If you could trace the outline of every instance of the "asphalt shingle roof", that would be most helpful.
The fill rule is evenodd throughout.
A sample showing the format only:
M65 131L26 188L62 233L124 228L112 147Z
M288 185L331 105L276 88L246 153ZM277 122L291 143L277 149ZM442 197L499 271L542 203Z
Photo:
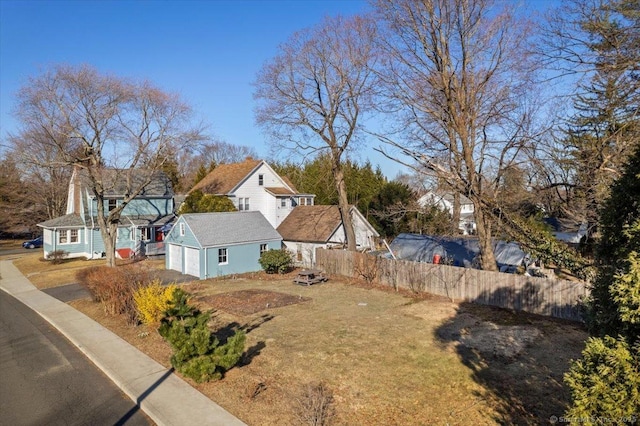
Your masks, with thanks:
M316 242L327 242L342 222L338 206L332 205L315 205L311 206L297 206L284 220L277 229L285 241Z
M37 225L47 228L75 227L81 227L85 225L81 217L77 214L68 214L63 216L48 220Z
M249 211L247 212L232 212L198 213L181 215L182 217L197 238L202 247L208 247L232 244L274 240L282 240L281 235L274 229L263 215L258 211Z
M173 194L172 184L167 174L161 171L153 171L141 169L103 169L101 178L105 192L105 197L119 197L124 196L127 191L127 178L130 177L131 184L130 188L135 190L145 183L145 181L150 178L150 184L149 182L137 197L154 197L171 198ZM91 188L89 177L87 171L81 171L80 176L82 184L87 188Z
M224 164L219 165L193 187L190 192L199 189L205 194L222 195L227 195L235 187L252 171L262 162L249 158L240 163Z

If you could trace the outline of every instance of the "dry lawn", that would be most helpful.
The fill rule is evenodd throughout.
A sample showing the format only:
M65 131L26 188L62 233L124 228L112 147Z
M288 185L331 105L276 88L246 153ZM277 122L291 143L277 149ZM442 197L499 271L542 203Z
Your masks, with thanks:
M221 381L193 386L250 425L301 425L296 414L304 385L323 381L333 393L335 412L334 424L352 425L495 424L545 424L552 415L561 416L569 397L561 385L562 375L567 369L569 358L578 358L586 334L574 324L467 304L459 304L433 297L414 298L410 295L377 289L333 279L326 283L309 287L294 285L289 277L283 280L259 279L259 274L246 279L203 281L183 285L202 309L217 308L213 316L213 326L217 329L241 328L247 331L247 349L242 365L229 371ZM72 302L73 306L99 321L167 367L171 351L154 329L145 326L129 327L121 319L105 317L99 305L85 300Z
M55 264L43 258L42 250L40 249L22 255L12 263L31 281L33 285L40 289L52 288L77 282L76 273L82 269L93 266L99 266L104 264L105 260L86 260L82 258L65 259L61 264ZM164 260L146 260L142 263L149 268L156 270L164 267ZM124 264L130 261L118 261L119 263Z

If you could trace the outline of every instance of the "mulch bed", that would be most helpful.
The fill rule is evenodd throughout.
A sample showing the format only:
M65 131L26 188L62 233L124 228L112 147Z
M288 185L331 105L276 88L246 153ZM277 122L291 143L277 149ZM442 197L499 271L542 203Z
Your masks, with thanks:
M254 289L249 289L207 296L198 299L214 309L218 309L236 315L242 316L254 314L267 309L281 307L304 302L312 299L305 297L297 296L270 291Z

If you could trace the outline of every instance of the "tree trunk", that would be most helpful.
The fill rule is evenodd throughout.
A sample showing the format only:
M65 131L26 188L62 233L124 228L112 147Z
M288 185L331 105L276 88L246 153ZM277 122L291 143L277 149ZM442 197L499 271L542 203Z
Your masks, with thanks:
M96 196L97 206L98 211L97 218L101 234L105 249L106 261L107 266L112 267L116 267L116 247L117 233L119 218L119 214L115 217L111 212L105 216L104 211L104 200L101 196Z
M452 217L452 235L458 235L460 231L459 232L459 227L461 215L461 207L460 194L456 191L454 191L453 194Z
M108 222L105 227L101 226L100 229L102 238L104 243L106 259L106 265L110 267L116 267L116 250L117 230L118 228L117 223L112 223Z
M347 249L350 251L356 251L357 247L355 234L347 196L346 185L344 179L344 174L340 164L334 160L332 168L338 194L338 204L342 222L345 230L345 234L347 245Z
M474 213L476 222L479 247L480 252L479 254L481 270L498 271L492 243L492 239L491 218L485 214L480 205L479 200L472 200L474 203Z
M104 243L105 248L106 260L106 265L110 267L116 267L116 257L115 253L116 245L117 231L116 227L116 232L112 235L108 233L101 229L101 232Z

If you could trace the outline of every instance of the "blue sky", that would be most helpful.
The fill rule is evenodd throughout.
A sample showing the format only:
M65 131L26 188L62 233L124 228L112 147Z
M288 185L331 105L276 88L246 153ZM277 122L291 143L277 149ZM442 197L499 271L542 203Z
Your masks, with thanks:
M312 0L164 1L24 1L0 0L0 139L18 128L11 114L14 103L14 95L30 76L35 76L52 64L90 64L102 72L138 79L147 79L166 91L179 93L210 126L212 135L229 143L254 147L258 154L266 158L268 151L265 138L254 122L253 82L263 63L275 55L278 46L297 30L317 24L327 15L352 15L369 9L366 0ZM380 165L386 176L393 179L403 167L374 153L371 149L361 149L354 157L361 162L368 159L375 165Z

